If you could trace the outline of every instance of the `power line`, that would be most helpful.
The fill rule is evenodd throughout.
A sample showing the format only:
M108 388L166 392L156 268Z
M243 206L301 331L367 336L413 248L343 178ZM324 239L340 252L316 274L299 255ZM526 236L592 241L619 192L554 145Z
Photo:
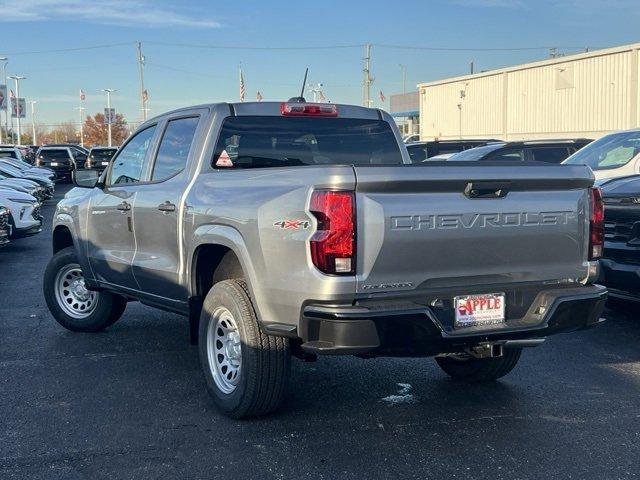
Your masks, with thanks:
M482 52L501 51L531 51L556 49L571 50L582 50L591 49L595 47L559 46L551 47L547 46L527 47L488 48L480 48L472 47L474 48L460 47L437 47L419 46L405 45L383 44L373 44L374 46L379 48L412 50L435 51L472 51L476 52L478 51Z
M135 42L123 42L119 43L85 46L60 49L29 51L2 53L8 56L31 55L39 54L58 53L65 53L69 52L89 50L109 48L117 47L122 46L128 46L135 45Z
M146 41L143 43L150 45L167 46L185 48L221 49L232 50L280 50L284 51L291 50L316 50L341 49L362 48L365 44L332 45L310 46L284 46L280 47L274 46L242 46L199 44L191 44L175 43L151 41Z

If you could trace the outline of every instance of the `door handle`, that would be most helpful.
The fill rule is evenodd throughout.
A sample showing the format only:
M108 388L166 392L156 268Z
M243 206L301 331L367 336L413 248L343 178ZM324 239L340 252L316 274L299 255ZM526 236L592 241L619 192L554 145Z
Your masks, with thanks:
M163 202L165 203L160 204L157 208L164 213L173 212L176 210L176 205L168 201Z
M471 199L487 199L504 198L508 193L511 186L511 182L487 182L481 181L479 182L468 182L464 191L465 196Z
M131 210L131 206L128 202L124 201L116 207L119 211L123 212L123 213L128 211Z

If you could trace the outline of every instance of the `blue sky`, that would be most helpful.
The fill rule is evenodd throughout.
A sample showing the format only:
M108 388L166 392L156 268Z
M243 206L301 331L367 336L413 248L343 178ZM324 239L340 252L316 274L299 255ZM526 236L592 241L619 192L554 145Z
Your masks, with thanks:
M203 1L124 0L93 2L85 0L0 0L0 53L9 57L8 73L28 76L21 85L21 96L37 101L37 120L50 124L77 119L78 89L86 90L88 113L104 108L103 88L116 88L112 105L132 122L140 118L135 41L142 41L147 63L145 71L151 115L189 104L238 100L238 64L242 62L248 100L253 100L258 89L266 100L282 100L298 93L305 66L310 68L309 82L323 82L326 97L335 102L362 103L362 47L309 50L255 50L182 47L174 44L265 47L299 47L374 44L372 55L373 90L376 100L380 89L388 96L402 90L401 64L406 65L409 90L419 82L467 73L471 59L480 71L549 57L547 50L499 51L430 51L387 48L380 45L463 48L564 47L606 47L640 41L638 0L542 0L536 1L514 0L356 1L293 2L245 0L241 2ZM58 49L81 48L109 44L124 44L107 48L64 52L32 53Z

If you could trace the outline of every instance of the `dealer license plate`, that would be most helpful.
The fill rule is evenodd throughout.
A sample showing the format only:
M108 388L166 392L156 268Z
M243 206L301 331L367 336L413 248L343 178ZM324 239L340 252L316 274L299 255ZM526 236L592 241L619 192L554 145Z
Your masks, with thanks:
M51 162L51 164L49 165L53 166L57 166L59 165L58 162Z
M503 323L505 319L505 297L504 293L494 293L492 294L487 294L460 296L454 298L455 316L455 327L460 328L474 326L489 325Z

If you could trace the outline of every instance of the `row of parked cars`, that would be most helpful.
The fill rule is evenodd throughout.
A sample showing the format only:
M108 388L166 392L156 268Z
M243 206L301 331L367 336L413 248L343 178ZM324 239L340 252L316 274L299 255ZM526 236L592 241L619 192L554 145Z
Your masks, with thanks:
M25 161L21 150L13 145L0 146L0 246L6 245L10 241L17 238L29 236L39 233L42 228L42 219L41 206L43 202L53 196L55 185L55 173L50 169L39 167L35 167Z
M427 166L439 161L453 162L460 161L503 162L516 160L525 162L534 161L552 164L575 165L589 165L596 178L596 185L601 188L605 206L604 245L600 282L608 286L610 298L609 306L629 311L629 301L640 302L640 129L609 134L595 141L581 138L575 139L506 142L490 139L480 139L422 142L416 141L405 144L413 162Z
M42 225L41 207L43 202L53 196L56 181L70 181L72 172L79 168L104 170L117 148L95 147L89 150L74 144L56 144L41 146L26 146L0 145L0 246L8 244L10 240L40 233Z

